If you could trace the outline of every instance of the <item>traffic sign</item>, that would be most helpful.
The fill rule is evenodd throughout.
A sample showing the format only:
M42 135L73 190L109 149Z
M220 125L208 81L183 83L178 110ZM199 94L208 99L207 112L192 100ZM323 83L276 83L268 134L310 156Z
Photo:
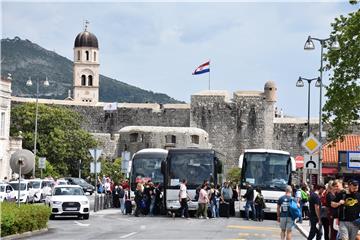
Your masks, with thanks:
M347 167L350 169L359 169L360 167L360 151L348 151L347 154Z
M311 135L303 141L302 145L305 149L306 150L311 154L312 154L318 150L320 148L321 144L313 135Z
M46 167L46 161L45 163L46 159L45 157L39 157L38 162L39 168L41 169L45 169Z
M311 169L315 170L319 169L319 156L317 155L304 155L304 168L307 169Z
M101 172L101 162L97 162L96 165L96 172L99 173ZM94 167L94 163L92 161L90 164L90 173L95 173Z
M89 149L89 151L92 157L96 162L100 156L102 152L102 149L97 149L93 148L95 149Z

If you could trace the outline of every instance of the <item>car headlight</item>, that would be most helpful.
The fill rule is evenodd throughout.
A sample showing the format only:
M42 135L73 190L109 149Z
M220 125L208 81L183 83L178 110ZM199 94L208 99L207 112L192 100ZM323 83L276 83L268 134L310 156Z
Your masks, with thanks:
M90 202L86 201L80 201L81 204L84 205L88 204Z
M52 201L52 203L56 205L59 205L63 202L59 201Z

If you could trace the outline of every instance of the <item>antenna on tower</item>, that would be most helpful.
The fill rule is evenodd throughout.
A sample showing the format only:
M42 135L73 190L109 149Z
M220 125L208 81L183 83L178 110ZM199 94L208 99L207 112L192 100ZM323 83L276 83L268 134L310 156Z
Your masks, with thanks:
M88 24L91 23L87 20L85 20L84 23L84 31L87 31Z

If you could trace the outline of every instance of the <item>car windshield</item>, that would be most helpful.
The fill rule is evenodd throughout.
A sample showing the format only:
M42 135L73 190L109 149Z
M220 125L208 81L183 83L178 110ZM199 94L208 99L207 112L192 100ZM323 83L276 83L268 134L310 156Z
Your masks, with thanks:
M43 181L41 185L42 188L47 187L52 187L53 183L52 181Z
M54 190L53 195L84 195L83 190L81 188L75 187L58 187L54 188Z
M40 188L40 181L31 181L31 185L33 189L34 187L36 189Z
M13 188L15 190L19 190L19 184L17 183L10 183L10 184ZM24 183L20 183L20 190L23 191L21 190L26 190L26 185L28 184Z

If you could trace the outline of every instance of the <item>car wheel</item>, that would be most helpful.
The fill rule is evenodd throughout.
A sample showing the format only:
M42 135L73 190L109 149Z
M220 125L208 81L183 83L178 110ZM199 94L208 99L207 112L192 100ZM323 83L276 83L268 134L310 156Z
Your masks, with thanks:
M84 214L83 217L84 220L88 220L89 218L89 214Z
M52 213L50 216L50 220L54 220L55 218L55 217Z

